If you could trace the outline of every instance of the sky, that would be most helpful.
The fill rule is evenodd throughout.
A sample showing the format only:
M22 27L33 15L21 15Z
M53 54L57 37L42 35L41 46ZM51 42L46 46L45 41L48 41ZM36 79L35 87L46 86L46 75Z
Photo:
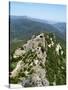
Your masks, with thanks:
M40 4L36 3L30 3L16 2L10 2L10 15L19 16L26 16L30 17L35 18L46 20L61 22L66 22L66 6L65 5L61 5L49 4L42 4L38 3Z

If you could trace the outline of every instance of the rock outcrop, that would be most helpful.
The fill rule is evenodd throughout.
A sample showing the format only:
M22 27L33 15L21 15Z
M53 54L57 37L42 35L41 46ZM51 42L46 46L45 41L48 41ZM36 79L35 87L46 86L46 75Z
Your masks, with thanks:
M47 77L47 75L49 71L48 71L50 68L48 70L47 65L49 65L51 64L47 61L49 56L48 54L48 50L50 52L49 50L53 49L54 50L50 53L52 54L57 53L55 54L60 56L60 52L62 56L63 54L64 53L60 44L58 43L56 43L56 39L54 35L50 34L45 34L43 33L39 35L35 37L34 35L32 38L32 39L27 41L27 43L22 46L22 49L20 48L16 50L13 56L14 59L18 59L17 58L19 59L17 64L16 66L11 73L10 78L12 79L13 77L13 81L17 76L17 80L21 83L22 82L21 86L22 85L24 87L30 87L37 86L35 87L40 86L46 86L50 85L50 78ZM52 81L51 81L53 85L56 85L56 83L55 79ZM55 60L52 62L53 63ZM55 77L55 75L53 76Z

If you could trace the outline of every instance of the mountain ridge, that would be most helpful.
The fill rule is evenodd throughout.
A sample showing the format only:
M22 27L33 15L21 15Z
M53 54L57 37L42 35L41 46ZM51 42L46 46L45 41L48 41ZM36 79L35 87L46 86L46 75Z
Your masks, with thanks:
M32 36L32 34L38 33L38 34L42 32L55 32L57 36L59 36L60 38L65 39L65 33L60 32L62 31L62 29L60 30L58 28L56 28L56 26L54 24L50 24L48 21L46 21L45 20L44 21L39 19L32 18L25 16L24 17L23 16L18 17L18 16L14 16L14 18L13 18L10 16L10 32L11 34L10 34L11 35L10 38L12 39L12 38L18 38L19 39L19 38L22 39L22 38L25 38L27 36L29 37L29 36ZM64 31L66 31L66 28L64 28ZM46 22L44 23L44 22ZM23 34L21 35L21 34ZM23 18L22 18L23 17ZM26 35L26 36L25 36Z

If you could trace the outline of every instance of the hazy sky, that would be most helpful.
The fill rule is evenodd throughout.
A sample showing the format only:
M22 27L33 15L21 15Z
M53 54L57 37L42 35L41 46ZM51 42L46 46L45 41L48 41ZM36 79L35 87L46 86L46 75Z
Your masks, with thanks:
M55 21L64 22L66 21L66 6L62 5L58 5L46 4L42 4L32 3L34 4L30 3L25 3L21 2L23 3L19 2L11 2L10 5L10 15L23 16L27 16L31 17L36 18L47 20Z

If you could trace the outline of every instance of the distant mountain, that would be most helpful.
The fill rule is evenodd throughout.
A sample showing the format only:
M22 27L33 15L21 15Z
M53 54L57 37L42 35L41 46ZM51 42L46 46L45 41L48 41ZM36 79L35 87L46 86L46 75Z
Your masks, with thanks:
M66 23L57 23L53 25L64 35L65 38L66 34Z
M57 23L55 24L54 24L56 28L60 29L59 30L59 31L64 32L66 31L66 23Z
M61 32L61 28L63 31L66 31L65 25L60 23L55 24L51 24L51 21L49 24L49 21L42 20L28 17L26 16L10 16L10 36L11 40L16 39L25 39L23 38L27 39L32 38L30 37L34 34L36 34L36 35L42 32L54 32L56 35L57 36L64 39L65 37L64 38L65 34L64 36L65 33Z

